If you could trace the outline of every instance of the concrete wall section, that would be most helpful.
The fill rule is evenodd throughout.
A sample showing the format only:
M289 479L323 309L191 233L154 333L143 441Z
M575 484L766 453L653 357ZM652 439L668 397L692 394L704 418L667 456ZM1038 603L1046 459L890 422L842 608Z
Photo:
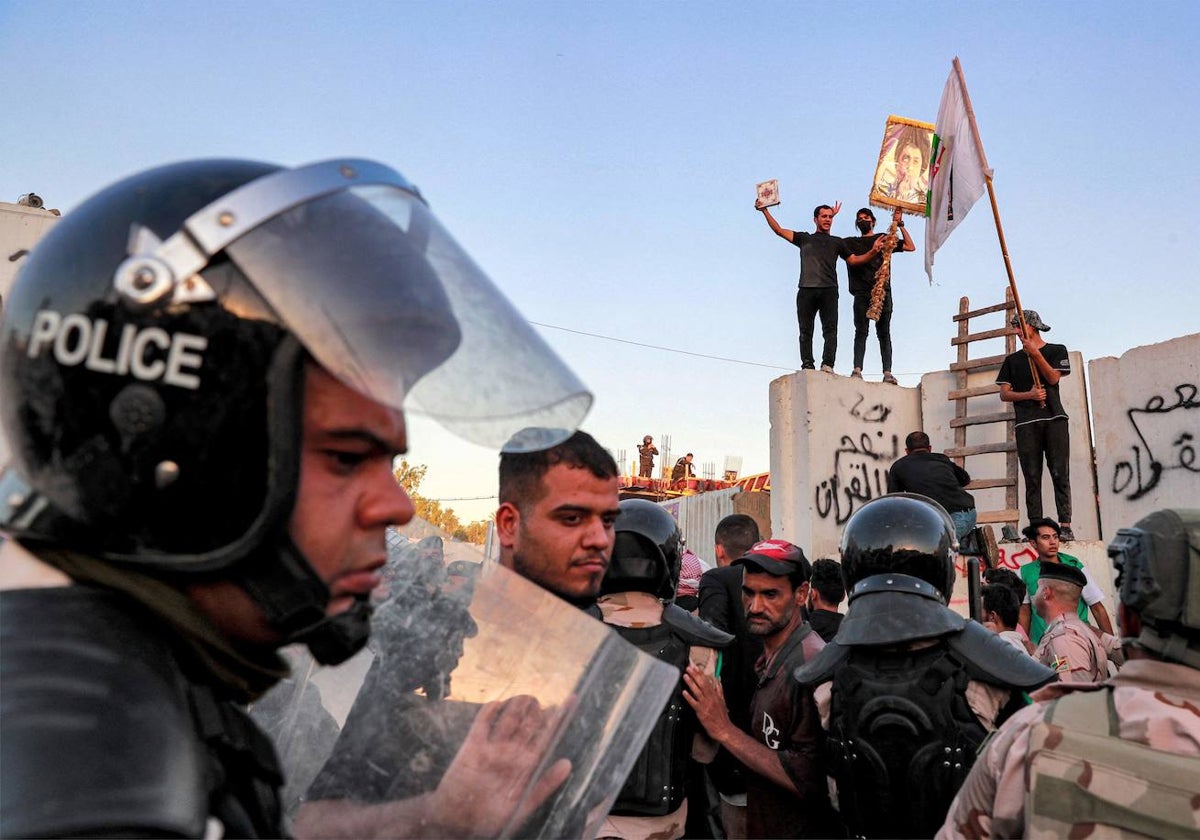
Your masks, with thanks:
M1157 344L1133 348L1118 358L1104 357L1088 363L1096 433L1096 462L1100 510L1106 536L1111 537L1118 528L1129 526L1146 514L1166 507L1200 507L1200 459L1196 456L1200 438L1200 332Z
M842 527L856 509L868 501L886 493L886 470L903 452L903 440L908 433L920 427L920 399L918 389L871 382L814 371L802 371L771 382L771 520L773 537L797 543L810 558L837 557Z

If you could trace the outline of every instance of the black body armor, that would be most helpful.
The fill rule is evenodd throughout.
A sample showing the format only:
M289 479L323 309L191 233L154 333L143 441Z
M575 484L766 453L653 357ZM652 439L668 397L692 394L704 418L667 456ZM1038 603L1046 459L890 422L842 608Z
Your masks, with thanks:
M170 645L171 630L123 596L87 585L61 588L13 590L0 593L0 685L0 835L7 837L116 834L188 837L204 837L210 820L220 821L223 836L278 837L284 834L278 798L280 775L271 743L236 704L217 698L208 687L188 678Z

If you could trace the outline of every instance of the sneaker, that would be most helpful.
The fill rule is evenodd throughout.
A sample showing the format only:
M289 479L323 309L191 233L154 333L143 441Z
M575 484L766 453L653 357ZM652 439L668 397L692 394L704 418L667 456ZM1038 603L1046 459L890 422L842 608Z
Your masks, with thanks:
M860 368L854 368L851 374L851 378L862 379L862 373Z
M898 384L898 380L893 376L891 372L885 372L882 379L882 383L893 384Z
M830 373L834 373L834 368L830 365L822 364L820 370L824 372Z
M1015 526L1010 524L1005 524L1002 528L1002 541L1007 542L1019 542L1022 538Z
M816 366L812 363L803 363L800 370L814 370Z
M1059 536L1060 542L1071 542L1075 540L1072 528L1068 525L1066 526L1061 526Z

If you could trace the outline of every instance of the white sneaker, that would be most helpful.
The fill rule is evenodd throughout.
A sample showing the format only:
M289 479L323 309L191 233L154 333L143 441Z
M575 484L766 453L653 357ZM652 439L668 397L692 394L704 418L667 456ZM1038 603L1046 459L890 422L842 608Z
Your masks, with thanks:
M823 364L820 368L821 371L830 373L834 373L834 369L832 366Z

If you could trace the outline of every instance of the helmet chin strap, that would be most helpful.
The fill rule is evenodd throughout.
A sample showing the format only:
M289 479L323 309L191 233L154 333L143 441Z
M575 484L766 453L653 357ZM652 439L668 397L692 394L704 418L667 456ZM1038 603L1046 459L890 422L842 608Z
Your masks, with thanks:
M334 616L325 615L331 593L288 535L284 534L261 550L273 553L272 562L264 562L261 556L249 558L234 569L234 579L244 587L272 625L281 633L286 643L303 642L318 662L329 665L339 664L354 655L366 644L370 631L371 605L365 600L357 601L348 609Z

